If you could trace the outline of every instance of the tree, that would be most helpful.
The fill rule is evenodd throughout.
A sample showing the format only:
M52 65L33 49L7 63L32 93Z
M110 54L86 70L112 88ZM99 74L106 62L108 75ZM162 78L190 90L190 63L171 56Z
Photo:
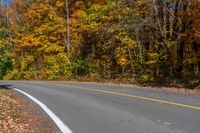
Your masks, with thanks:
M200 65L199 60L199 2L194 0L117 0L58 0L15 0L8 6L9 26L5 26L5 19L1 21L4 26L5 37L7 44L12 44L13 48L12 57L12 63L13 67L11 71L6 72L5 78L10 79L16 78L21 79L62 79L72 77L76 78L80 76L96 78L98 79L105 78L127 78L142 81L170 81L178 78L179 79L187 77L194 78L198 78L200 74L199 70Z

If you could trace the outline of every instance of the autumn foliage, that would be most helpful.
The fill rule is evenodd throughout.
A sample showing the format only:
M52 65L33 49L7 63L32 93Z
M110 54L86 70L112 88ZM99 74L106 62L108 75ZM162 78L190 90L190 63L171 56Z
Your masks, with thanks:
M1 51L0 60L8 59L10 63L9 69L5 70L2 75L2 79L44 79L53 80L60 79L65 80L83 78L92 80L111 79L121 78L132 79L135 81L171 81L174 79L198 79L200 74L200 3L195 0L134 0L136 1L128 0L67 0L14 0L7 8L2 5L0 16L0 29L0 45ZM67 47L68 45L70 40L70 53ZM67 18L67 14L69 9L69 18ZM70 5L68 10L66 4Z

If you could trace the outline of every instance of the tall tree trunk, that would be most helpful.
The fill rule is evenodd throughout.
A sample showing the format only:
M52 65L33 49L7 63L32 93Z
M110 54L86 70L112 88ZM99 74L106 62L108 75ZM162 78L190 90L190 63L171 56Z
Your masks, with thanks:
M170 17L168 9L169 11L169 3L167 0L165 3L166 12L165 10L165 15L166 29L166 39L169 39L170 37Z
M184 54L185 40L183 37L180 37L180 43L177 44L179 44L178 49L178 54L177 58L179 66L177 69L179 69L176 71L180 72L183 71L184 67L183 60L184 62ZM183 18L182 21L181 33L185 33L187 29L187 22L186 18ZM189 2L188 0L184 0L182 1L183 5L181 8L181 11L186 12L188 7Z
M69 22L70 24L69 17L69 4L67 0L66 3L66 14L67 12L66 21L67 33L66 40L66 44L68 56L70 53L70 45L71 47L70 38L70 29Z
M138 44L139 54L140 59L140 63L143 64L143 47L141 41L140 43L139 34L139 29L136 29L135 31L136 35L136 39Z
M186 31L187 27L187 21L185 17L182 19L182 24L181 33L184 33ZM189 2L188 0L183 0L183 4L184 3L182 7L182 11L185 12L186 12L188 8Z
M197 60L196 53L194 53L194 57L195 63L193 67L194 67L194 72L195 76L198 76L199 72L199 65Z
M157 0L153 0L153 4L155 13L158 26L161 38L164 38L164 35L162 27L161 22L159 18L158 9L156 1Z
M173 30L172 33L172 40L173 40L177 39L178 33L178 26L177 28L178 20L178 16L179 6L180 0L176 0L175 4L176 3L175 5L174 14Z

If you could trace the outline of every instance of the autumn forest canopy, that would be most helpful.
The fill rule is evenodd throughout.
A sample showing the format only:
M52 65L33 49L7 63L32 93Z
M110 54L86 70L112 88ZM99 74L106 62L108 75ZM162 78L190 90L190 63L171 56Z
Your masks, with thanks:
M187 81L199 82L200 74L200 0L13 0L7 7L1 0L0 9L0 79L13 80L25 79L44 80L60 80L81 79L97 81L108 79L126 79L130 81L137 82L153 81L154 82L172 82L176 81L189 82Z

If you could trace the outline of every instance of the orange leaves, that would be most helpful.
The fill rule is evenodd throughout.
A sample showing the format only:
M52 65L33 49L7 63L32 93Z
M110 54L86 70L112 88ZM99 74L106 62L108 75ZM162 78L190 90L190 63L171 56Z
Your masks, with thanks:
M38 38L35 38L31 35L23 35L19 34L17 35L21 37L17 39L12 39L12 41L16 46L21 47L26 47L37 46L41 43L40 42Z

